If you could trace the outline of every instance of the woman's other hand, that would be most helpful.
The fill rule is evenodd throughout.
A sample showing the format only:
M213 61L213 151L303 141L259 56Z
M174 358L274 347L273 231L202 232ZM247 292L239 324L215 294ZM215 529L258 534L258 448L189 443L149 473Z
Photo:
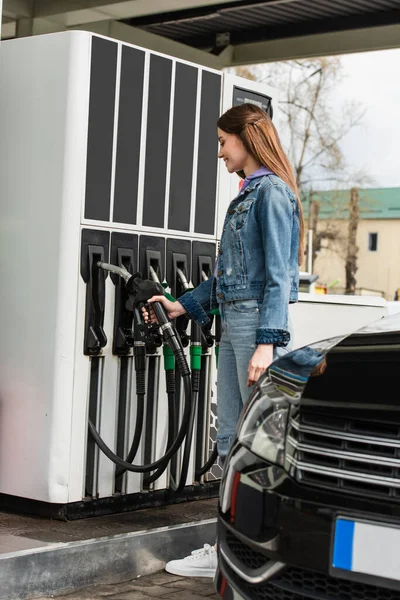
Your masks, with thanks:
M249 361L247 387L251 387L253 385L257 382L259 378L270 365L273 361L273 352L274 348L273 344L259 344L257 348Z
M185 314L186 310L179 301L172 302L164 296L153 296L147 301L151 305L154 302L159 302L163 305L167 312L168 316L170 320L174 319L184 314ZM149 313L144 306L142 310L143 317L146 323L149 321ZM157 319L153 310L151 306L150 307L150 320L152 323L156 323Z

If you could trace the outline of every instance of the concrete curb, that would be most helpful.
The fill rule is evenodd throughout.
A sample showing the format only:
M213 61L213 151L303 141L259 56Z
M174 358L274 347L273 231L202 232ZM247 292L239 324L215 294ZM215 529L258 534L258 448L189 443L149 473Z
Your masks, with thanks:
M166 561L187 555L192 550L203 546L206 542L213 543L216 535L216 518L201 521L81 541L54 544L39 548L4 554L0 557L0 600L13 600L49 596L62 593L66 593L95 584L115 583L154 573L164 567Z

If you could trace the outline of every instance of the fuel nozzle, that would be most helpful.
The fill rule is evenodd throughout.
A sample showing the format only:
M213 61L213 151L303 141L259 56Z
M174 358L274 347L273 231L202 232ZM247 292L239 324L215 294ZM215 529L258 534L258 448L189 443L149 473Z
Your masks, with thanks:
M181 340L182 345L185 349L189 344L190 338L187 332L187 328L189 323L189 317L185 314L180 316L175 319L175 326ZM176 293L184 292L191 289L190 285L185 274L183 265L177 266L182 263L177 263L175 266L175 275L176 279L175 284ZM176 299L171 297L174 301Z
M183 291L187 291L192 288L191 284L187 281L186 275L180 267L177 267L176 270L180 283L182 287Z
M119 266L104 262L99 261L97 264L98 267L116 274L123 278L126 283L131 277L132 279L132 273L131 273L123 266Z
M98 262L99 267L110 271L119 275L124 279L126 288L129 296L126 306L127 309L133 312L138 308L145 305L152 296L157 295L164 295L164 289L162 285L159 281L143 280L141 273L130 274L124 267L120 267L108 263ZM184 358L183 348L180 340L175 328L173 327L163 306L160 302L153 302L152 307L157 319L157 329L159 329L163 337L164 341L168 343L176 357L177 363L182 375L186 374L190 374L189 368Z
M149 299L154 295L164 295L164 288L158 281L144 280L139 272L132 275L125 267L102 262L98 262L98 267L117 274L124 279L127 291L130 297L127 308L133 311L138 306L146 304ZM169 322L168 317L162 305L157 302L153 306L159 325Z

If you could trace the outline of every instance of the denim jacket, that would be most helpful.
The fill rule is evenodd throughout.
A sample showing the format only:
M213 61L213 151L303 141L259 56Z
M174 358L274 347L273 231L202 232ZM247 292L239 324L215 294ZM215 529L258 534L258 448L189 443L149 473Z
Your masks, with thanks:
M298 264L299 234L299 211L297 199L294 194L280 178L274 175L266 175L252 180L245 190L241 191L230 204L224 222L218 255L218 265L216 275L203 282L194 290L183 295L179 300L193 319L202 325L210 321L207 314L221 303L238 300L255 299L259 300L260 320L256 335L256 344L273 344L277 346L286 346L290 339L288 328L288 304L298 300L299 269Z

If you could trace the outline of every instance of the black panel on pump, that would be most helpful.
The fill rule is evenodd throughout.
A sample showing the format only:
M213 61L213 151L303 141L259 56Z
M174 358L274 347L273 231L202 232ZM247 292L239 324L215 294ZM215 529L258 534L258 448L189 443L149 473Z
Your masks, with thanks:
M171 79L172 71L172 60L156 55L151 55L150 62L148 97L147 130L146 141L145 170L143 205L143 225L164 228L164 213L168 147Z
M118 44L101 38L93 37L92 44L90 91L87 154L85 207L85 219L108 221L110 217L110 208L112 161L112 157L114 130L115 96Z
M221 75L203 70L202 78L199 137L198 147L197 178L195 217L195 233L214 234L215 224L215 212L218 158L217 122L220 112Z
M175 86L172 140L170 178L168 228L180 231L189 231L190 225L191 196L193 172L194 138L195 137L196 105L198 69L189 65L176 63Z
M254 104L265 110L272 120L273 115L272 98L264 94L259 93L248 90L243 89L235 86L233 92L233 106L235 106L246 103Z
M137 203L142 119L144 68L145 53L138 49L122 46L118 122L118 131L115 174L115 180L113 214L113 222L136 224Z

